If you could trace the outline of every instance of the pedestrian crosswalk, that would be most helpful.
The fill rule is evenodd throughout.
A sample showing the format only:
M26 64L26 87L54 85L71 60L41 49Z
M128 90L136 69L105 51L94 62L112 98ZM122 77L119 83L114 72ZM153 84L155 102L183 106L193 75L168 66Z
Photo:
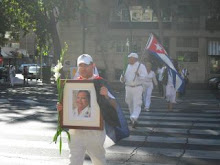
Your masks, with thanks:
M121 155L119 159L123 159L125 165L131 162L149 164L160 164L158 165L171 164L181 165L188 164L195 164L202 165L219 164L220 160L220 110L218 107L218 101L208 100L203 101L202 99L198 100L194 99L194 104L188 100L183 101L182 105L176 105L176 108L172 111L166 110L166 103L161 100L156 99L151 102L155 103L150 112L142 111L138 121L138 125L135 129L130 127L131 133L129 137L122 140L116 145L107 150L107 156L109 156L113 159L117 159L117 155ZM193 109L186 111L185 107L194 106ZM125 111L126 118L129 118L129 112ZM201 105L204 107L201 109ZM128 153L130 153L128 157Z
M112 146L106 149L106 156L108 165L118 165L122 164L129 165L217 165L220 161L220 111L217 105L219 101L207 100L203 102L200 98L198 104L193 104L188 100L183 101L180 105L176 105L173 111L166 110L166 104L163 99L157 98L152 99L153 104L150 112L142 111L136 128L128 127L131 131L131 135ZM0 112L0 164L5 165L64 165L69 163L69 153L66 134L63 134L63 140L62 153L60 156L57 144L52 143L52 139L56 129L57 113L54 106L36 100L26 99L16 100L17 103L21 102L25 104L11 104L15 100L9 99L1 99ZM122 103L123 110L126 118L129 119L129 113L126 105ZM86 159L84 165L91 165L91 161ZM8 109L4 107L11 105ZM9 111L13 109L13 113ZM193 100L196 103L196 99ZM201 110L201 104L203 108ZM186 108L192 108L191 110Z

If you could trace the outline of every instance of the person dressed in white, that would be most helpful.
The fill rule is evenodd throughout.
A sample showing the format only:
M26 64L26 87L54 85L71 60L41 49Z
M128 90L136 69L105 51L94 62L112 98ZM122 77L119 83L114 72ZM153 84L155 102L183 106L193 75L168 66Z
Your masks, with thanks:
M153 82L156 87L158 84L157 79L156 81L156 76L154 72L154 71L151 70L152 66L152 64L148 62L146 65L147 71L146 78L144 82L144 92L143 94L144 98L144 102L145 108L143 108L147 111L149 111L150 106L151 102L151 98L153 87L154 87L153 84Z
M71 141L68 144L70 151L70 164L68 165L83 165L83 164L84 159L86 151L90 157L94 165L106 165L105 153L104 144L106 133L105 129L101 130L92 130L74 129L70 129L69 132L71 137ZM87 54L84 54L79 56L77 60L77 64L79 69L79 74L80 74L77 80L92 80L98 78L96 77L99 77L94 74L93 73L94 65L93 60L91 56ZM100 94L101 95L105 97L113 107L116 107L116 103L115 99L108 90L105 86L102 86L99 92ZM62 111L64 106L60 103L57 104L57 109L58 111Z
M80 90L77 95L76 102L77 106L78 107L73 110L73 116L81 118L87 118L91 117L90 99L90 92L89 94L88 90Z
M167 79L166 92L166 99L168 103L168 109L172 110L174 102L175 104L176 102L176 90L173 83L174 83L173 78L172 72L171 69L167 69L166 71L167 77L168 75Z
M164 66L162 66L158 68L157 71L158 77L157 75L158 80L158 84L159 92L163 98L164 96L165 98L165 86L164 86L162 81L163 81L164 70L167 68Z
M120 79L120 81L125 83L125 88L126 92L125 97L125 101L128 105L128 106L130 113L130 118L132 125L133 128L136 127L137 123L141 110L142 100L143 86L143 82L145 79L147 73L146 68L144 65L139 62L138 61L138 54L136 53L130 53L128 56L128 61L129 63L125 72L125 73L124 77L123 74Z
M14 85L15 73L15 69L13 65L11 65L9 69L10 85L13 87Z

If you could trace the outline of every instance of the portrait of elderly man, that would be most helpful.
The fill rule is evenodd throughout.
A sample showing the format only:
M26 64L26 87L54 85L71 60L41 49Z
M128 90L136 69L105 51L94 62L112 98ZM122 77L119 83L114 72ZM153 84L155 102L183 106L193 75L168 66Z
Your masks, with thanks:
M90 94L88 90L82 90L78 91L76 99L76 107L73 111L74 118L75 117L81 117L79 118L83 117L87 118L91 117L91 111L90 98Z

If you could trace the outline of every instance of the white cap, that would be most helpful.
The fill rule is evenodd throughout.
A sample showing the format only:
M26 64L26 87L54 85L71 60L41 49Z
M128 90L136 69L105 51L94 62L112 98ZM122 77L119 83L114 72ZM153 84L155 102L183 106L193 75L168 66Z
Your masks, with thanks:
M128 59L130 57L138 58L138 54L136 53L131 53L128 55Z
M93 60L91 56L87 54L83 54L79 56L77 60L77 66L79 66L79 64L83 63L88 65L93 62Z

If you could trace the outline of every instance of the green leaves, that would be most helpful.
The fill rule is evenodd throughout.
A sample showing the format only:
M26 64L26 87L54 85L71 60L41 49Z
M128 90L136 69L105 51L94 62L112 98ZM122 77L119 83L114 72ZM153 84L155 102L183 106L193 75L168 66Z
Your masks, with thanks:
M62 68L62 64L64 59L64 56L68 48L68 46L65 42L65 47L62 49L60 57L60 60L58 60L58 63L54 69L56 80L57 85L58 99L59 103L62 103L63 97L63 92L65 84L67 80L67 79L65 80L63 84L61 84L60 73ZM61 123L61 118L60 113L58 113L57 130L53 138L53 142L56 144L58 140L59 137L59 151L61 155L62 149L62 144L63 146L62 137L62 132L66 132L66 133L68 137L68 141L70 141L71 140L70 135L68 131L62 128Z
M56 132L53 138L53 142L56 144L58 141L58 137L59 139L59 151L61 155L62 151L62 144L63 146L62 137L62 132L65 132L67 134L68 140L69 141L71 141L71 138L69 132L61 127L60 120L60 115L58 112L58 117L57 128Z
M60 142L59 149L61 155L62 147L62 135L61 137L62 133L61 132L60 137Z

